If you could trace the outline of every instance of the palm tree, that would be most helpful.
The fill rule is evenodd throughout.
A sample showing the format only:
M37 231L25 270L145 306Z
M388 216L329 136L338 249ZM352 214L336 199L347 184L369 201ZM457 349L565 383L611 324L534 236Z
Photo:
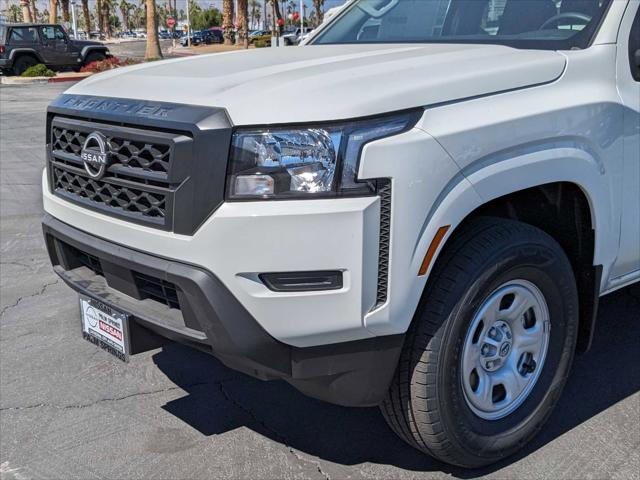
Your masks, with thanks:
M50 0L49 3L49 23L53 24L57 23L57 0Z
M130 28L130 24L129 15L131 8L132 10L133 5L129 4L126 0L121 0L119 6L123 21L123 29L127 32Z
M275 17L274 21L275 29L277 29L278 35L282 35L283 33L283 27L278 24L280 20L284 20L283 19L280 6L278 0L271 0L274 6L275 12Z
M95 17L97 25L97 30L98 30L100 34L102 34L104 30L103 19L102 14L101 16L102 8L102 0L96 0L95 11Z
M70 20L70 13L69 4L70 4L69 0L60 0L62 11L62 17L64 22L69 22Z
M160 47L158 35L158 24L157 20L155 0L146 0L146 23L147 35L145 59L155 59L162 58L162 53Z
M88 0L81 0L82 2L82 9L84 20L84 27L87 33L87 38L89 38L89 32L92 30L91 25L91 18L88 4Z
M233 45L233 35L234 23L233 25L234 7L233 0L223 0L223 22L222 29L223 27L224 45Z
M239 43L243 45L246 50L249 46L248 37L248 0L238 0L238 15L237 19L238 29L238 39Z
M99 13L102 19L103 29L108 39L112 36L112 30L110 20L111 0L102 0L101 5L101 10Z
M22 17L24 22L30 23L33 21L32 19L29 0L20 0L20 8L22 13Z
M316 17L318 25L322 23L324 15L323 8L324 4L324 0L313 0L313 4L316 12Z
M21 18L21 11L20 6L19 6L15 4L11 4L5 11L6 12L7 20L12 23L16 23L20 22Z
M258 0L250 0L249 3L250 13L250 17L251 29L256 28L256 22L259 22L261 17L260 12L261 8L260 4Z
M38 21L38 10L36 4L36 0L31 0L31 16L33 21L36 22Z

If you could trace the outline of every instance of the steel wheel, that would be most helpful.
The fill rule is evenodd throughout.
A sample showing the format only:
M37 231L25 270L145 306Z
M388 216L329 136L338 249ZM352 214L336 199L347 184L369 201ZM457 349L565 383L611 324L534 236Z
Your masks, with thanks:
M484 420L495 420L503 418L515 411L526 399L535 385L543 368L549 344L550 332L549 310L543 294L533 283L525 280L514 280L500 287L483 302L472 321L465 338L462 355L461 379L466 403L475 414Z

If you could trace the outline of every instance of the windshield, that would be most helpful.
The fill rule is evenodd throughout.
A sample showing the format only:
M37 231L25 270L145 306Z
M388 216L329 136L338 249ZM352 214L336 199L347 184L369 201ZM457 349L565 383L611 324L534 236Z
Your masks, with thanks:
M611 0L355 0L326 27L312 43L317 45L328 44L375 43L483 43L500 44L520 48L563 49L586 48L597 30Z

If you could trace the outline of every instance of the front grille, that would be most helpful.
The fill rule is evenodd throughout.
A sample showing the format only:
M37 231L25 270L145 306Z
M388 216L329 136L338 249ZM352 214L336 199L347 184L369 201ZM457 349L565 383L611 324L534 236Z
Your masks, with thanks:
M136 285L140 294L142 299L149 299L157 301L166 305L170 308L179 309L180 307L177 287L173 283L146 275L141 273L133 272Z
M220 108L138 100L62 94L49 105L47 114L48 178L51 193L84 208L126 221L183 235L192 235L224 201L227 160L233 129L226 111ZM95 141L90 142L92 149L104 147L108 166L98 178L91 178L81 157L85 143L92 134L99 134Z
M102 276L104 275L100 259L97 257L88 253L82 251L70 245L64 245L71 256L73 258L83 266L87 267L97 275Z
M116 209L131 215L163 220L166 215L167 200L165 194L146 191L140 189L93 179L73 172L53 166L53 186L55 191L62 192L94 204L99 208Z
M158 172L167 175L170 168L170 157L171 149L170 145L140 141L108 135L107 140L112 167L123 167L144 172ZM70 155L79 156L89 132L84 132L76 129L57 127L52 128L52 152Z
M124 292L135 296L141 300L149 299L163 304L173 309L180 309L180 305L178 295L179 288L171 282L135 271L129 270L130 274L135 284L135 289L130 292ZM106 279L109 283L109 262L105 260L105 265L103 268L103 260L96 256L82 250L62 241L58 241L60 246L60 251L64 253L65 258L68 263L68 269L74 269L80 267L85 267L91 270L95 274ZM124 278L130 275L125 273Z
M152 132L136 128L114 126L55 116L51 124L50 147L50 176L53 193L66 199L111 215L124 217L128 220L168 229L172 227L171 211L173 194L184 179L171 174L176 154L175 142L189 143L189 139L182 135L162 132ZM91 132L100 132L106 139L109 165L103 177L96 179L91 178L86 171L80 155L87 137Z

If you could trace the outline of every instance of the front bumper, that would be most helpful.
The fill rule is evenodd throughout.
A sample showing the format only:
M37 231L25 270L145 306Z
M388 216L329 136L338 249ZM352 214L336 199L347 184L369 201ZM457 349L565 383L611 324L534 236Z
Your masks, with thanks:
M396 367L403 341L403 335L387 336L334 344L302 348L284 344L269 335L218 278L207 270L127 248L83 232L47 215L44 220L43 227L47 248L56 273L73 289L132 315L132 345L140 351L156 346L154 338L161 337L187 344L212 354L230 367L261 379L284 379L309 396L341 405L366 406L378 404L384 396ZM141 277L175 293L179 307L146 295L140 282ZM290 322L302 321L305 313L296 318L289 318Z
M379 241L380 235L380 199L376 197L315 200L223 203L193 235L181 235L140 225L96 212L70 202L52 193L47 184L47 177L43 174L43 198L45 211L55 218L99 238L107 239L125 247L185 264L195 265L214 274L268 334L282 343L298 347L305 347L346 342L375 337L365 326L365 316L377 307ZM343 272L344 285L340 290L300 292L275 292L268 289L258 278L261 273L287 272L335 271Z

